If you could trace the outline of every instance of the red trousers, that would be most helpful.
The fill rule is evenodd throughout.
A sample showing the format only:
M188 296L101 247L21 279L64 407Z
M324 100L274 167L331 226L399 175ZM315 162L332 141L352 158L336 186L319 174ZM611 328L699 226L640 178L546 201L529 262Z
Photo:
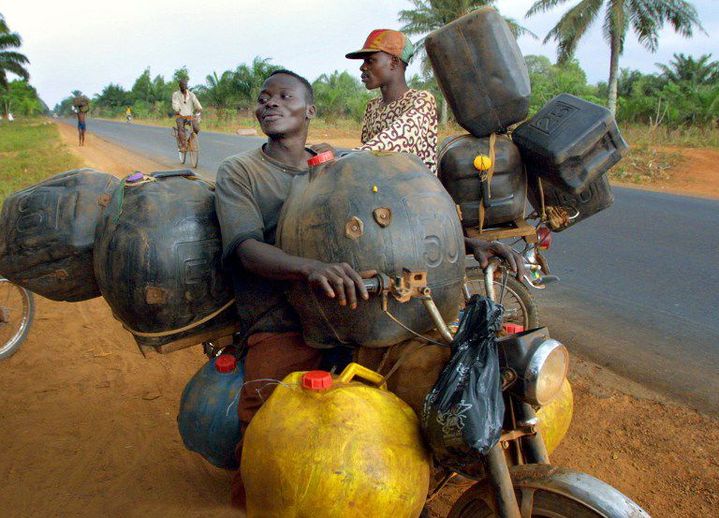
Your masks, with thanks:
M246 429L254 415L271 394L279 381L292 372L314 370L319 368L322 357L321 350L307 346L300 332L288 333L258 333L250 336L248 340L248 351L244 362L245 378L238 406L238 411L242 433ZM233 478L231 490L232 504L238 507L245 507L245 493L239 469ZM236 457L241 460L242 441L236 447Z

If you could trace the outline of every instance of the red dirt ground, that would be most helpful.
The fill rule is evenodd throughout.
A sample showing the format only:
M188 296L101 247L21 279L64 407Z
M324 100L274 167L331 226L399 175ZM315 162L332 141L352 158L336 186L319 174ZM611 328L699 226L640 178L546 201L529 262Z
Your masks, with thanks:
M0 514L6 516L239 516L228 505L229 473L216 469L183 447L175 424L180 395L185 383L205 361L198 347L166 355L142 356L131 337L112 316L103 298L72 304L37 298L36 320L27 341L13 357L0 364L0 416L2 444L0 467ZM575 416L568 436L553 456L554 463L585 471L610 483L644 506L654 516L690 517L715 515L719 502L719 422L664 399L597 366L575 358L571 377L575 393ZM75 130L60 124L61 133L88 165L122 176L135 169L150 171L162 168L89 134L86 148L75 148ZM681 150L690 156L692 167L682 172L682 177L660 187L681 193L719 196L719 178L713 165L719 163L719 153L713 150ZM458 492L449 490L433 503L434 516L443 516Z

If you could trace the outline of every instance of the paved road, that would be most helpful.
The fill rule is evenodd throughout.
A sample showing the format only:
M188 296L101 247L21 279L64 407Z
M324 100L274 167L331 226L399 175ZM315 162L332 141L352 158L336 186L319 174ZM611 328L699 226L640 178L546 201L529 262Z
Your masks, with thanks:
M561 233L555 234L554 246L548 255L550 266L562 281L537 294L542 320L555 335L583 354L615 371L719 416L719 201L616 188L616 202L611 208Z
M636 190L616 188L613 207L555 236L554 248L547 254L552 271L561 277L561 283L550 285L544 292L534 291L539 303L542 322L548 325L553 335L567 344L569 348L617 372L714 415L719 414L719 202ZM177 162L169 129L90 120L89 131L174 168ZM200 172L213 179L219 162L226 156L258 145L263 139L201 132Z
M169 169L184 167L178 160L177 150L175 140L171 133L172 122L169 118L167 127L158 127L90 119L88 119L88 140L94 134L118 144L127 149L152 159L164 165ZM219 165L224 158L242 151L257 147L264 139L257 137L240 137L233 135L212 132L200 131L200 155L197 172L210 179L214 179ZM66 119L62 122L75 125L74 119Z

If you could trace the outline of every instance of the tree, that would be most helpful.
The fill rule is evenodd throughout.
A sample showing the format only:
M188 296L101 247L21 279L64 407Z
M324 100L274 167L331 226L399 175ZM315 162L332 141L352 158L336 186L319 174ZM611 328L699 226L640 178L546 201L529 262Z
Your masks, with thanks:
M431 77L431 66L424 50L424 41L428 33L440 28L456 19L480 8L494 5L497 0L411 0L415 8L408 10L400 10L399 15L399 21L405 24L400 30L409 35L423 35L415 44L417 54L421 56L423 76L423 81L429 81ZM536 37L532 32L518 24L514 19L504 17L515 37L526 34ZM442 96L440 100L440 107L442 115L441 121L444 125L447 121L447 111L446 102Z
M16 51L7 49L13 49L18 48L22 45L22 40L19 34L15 32L11 32L2 14L0 14L0 88L7 88L8 84L7 73L12 73L25 80L29 79L29 73L25 67L29 62L26 56Z
M35 115L43 112L45 107L39 98L36 90L25 80L15 80L8 83L6 87L0 90L0 106L5 116L10 112L23 115Z
M536 112L550 100L561 93L569 93L594 102L598 102L596 87L588 85L586 75L577 61L573 59L559 64L552 64L549 58L545 56L529 55L525 57L532 89L530 105L530 115Z
M173 81L177 84L182 80L189 81L189 72L186 66L184 66L174 71L173 76Z
M554 39L558 44L558 62L562 63L572 57L580 40L599 16L602 6L606 5L603 24L604 36L610 47L610 67L608 85L608 107L612 113L616 113L617 87L619 66L619 58L623 52L625 39L630 25L636 34L639 42L651 52L656 52L658 45L658 34L663 25L668 22L676 32L685 37L691 37L695 28L703 30L696 11L690 3L684 0L579 0L576 5L567 11L545 37L544 42ZM569 0L537 0L527 12L528 17L551 9Z
M216 109L219 120L225 119L229 114L227 109L237 109L239 94L235 87L234 80L235 74L231 71L224 71L220 76L215 72L206 76L205 85L199 86L195 89L203 104Z
M141 100L151 105L157 98L150 72L150 68L148 67L143 72L135 81L131 89L132 100L136 102Z
M247 109L254 105L259 94L262 85L265 80L272 72L284 68L281 66L271 64L269 58L263 58L256 56L250 65L244 64L239 65L235 70L233 79L234 87L239 94L239 107Z
M687 83L693 87L715 84L719 79L719 62L711 61L711 54L703 55L696 60L692 57L674 53L672 61L668 65L656 63L662 72L662 77L669 82L679 83L683 82Z
M326 119L350 118L356 120L361 120L365 106L371 96L356 77L345 71L335 71L331 74L323 74L313 82L313 88L319 116Z

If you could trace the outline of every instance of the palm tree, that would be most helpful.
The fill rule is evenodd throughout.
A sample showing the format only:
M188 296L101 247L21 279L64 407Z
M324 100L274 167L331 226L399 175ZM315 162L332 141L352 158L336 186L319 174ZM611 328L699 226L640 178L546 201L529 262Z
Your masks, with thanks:
M552 39L558 42L558 61L563 62L572 56L580 40L598 17L602 7L606 4L603 23L604 36L610 47L610 67L608 85L608 106L613 115L616 111L617 85L619 58L623 52L625 39L630 26L637 35L639 42L651 52L656 52L658 45L658 35L665 22L669 23L676 32L686 37L691 37L695 28L703 30L696 11L690 3L684 0L579 0L576 5L566 12L544 39L545 43ZM527 12L526 17L549 10L569 0L537 0Z
M656 66L661 69L663 78L670 82L679 83L686 82L692 87L696 87L702 85L710 85L716 83L719 78L719 62L715 61L711 61L711 54L705 54L695 60L693 57L674 53L673 58L668 65L656 63Z
M237 108L237 104L239 93L235 88L234 81L234 72L228 70L219 75L215 72L206 76L205 85L201 85L195 88L197 94L203 98L203 102L217 111L217 116L221 121L229 117L231 113L227 109Z
M11 32L5 21L4 16L0 13L0 88L7 89L8 85L7 72L12 73L20 77L25 80L29 80L29 73L25 67L29 62L26 56L18 52L9 49L18 48L21 46L22 40L19 34L15 32Z
M335 71L330 74L322 74L312 83L316 105L318 109L318 113L322 118L331 120L346 117L355 118L360 113L364 111L364 107L370 96L357 78L346 71Z
M423 35L415 44L417 55L421 55L422 65L422 70L425 81L431 78L431 66L424 50L424 42L427 34L446 25L456 19L480 8L494 5L498 0L411 0L415 8L399 11L399 21L405 24L400 30L409 35ZM520 25L513 19L504 17L515 37L527 34L537 39L535 34ZM441 102L441 118L443 125L447 120L447 109L446 102L442 97Z
M239 65L235 70L233 83L236 90L239 93L240 101L245 109L253 106L259 94L262 85L269 74L276 70L282 69L283 67L271 64L269 58L264 58L256 56L250 65L244 64Z

